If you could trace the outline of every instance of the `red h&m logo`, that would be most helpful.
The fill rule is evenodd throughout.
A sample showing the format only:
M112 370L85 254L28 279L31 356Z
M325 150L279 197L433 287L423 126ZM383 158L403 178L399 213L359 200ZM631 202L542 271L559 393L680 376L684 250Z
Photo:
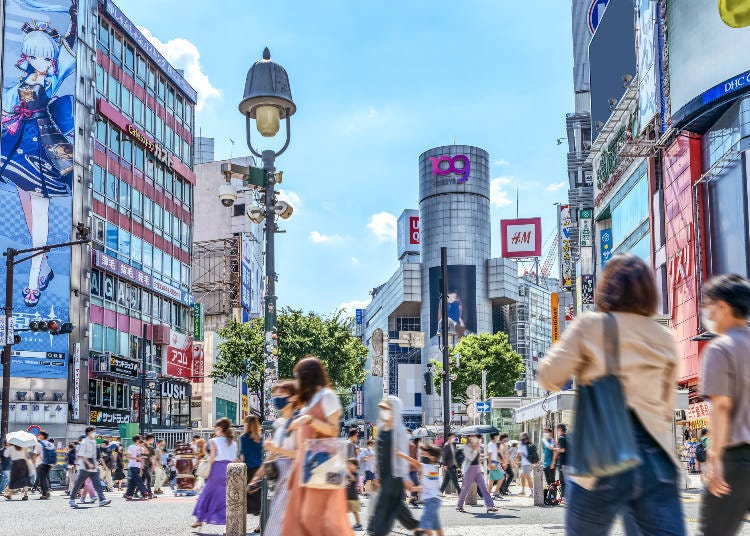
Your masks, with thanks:
M525 258L541 256L541 218L520 218L522 219L501 220L502 256L506 258Z
M420 227L419 216L409 216L409 243L412 245L416 245L420 244Z
M531 242L532 234L531 230L526 232L517 232L513 235L512 240L512 244L530 244Z

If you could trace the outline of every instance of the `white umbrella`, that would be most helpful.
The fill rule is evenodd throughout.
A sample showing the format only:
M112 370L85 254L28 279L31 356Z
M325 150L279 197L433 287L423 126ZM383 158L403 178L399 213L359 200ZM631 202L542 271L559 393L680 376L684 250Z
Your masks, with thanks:
M21 447L32 447L36 445L37 441L36 436L28 432L24 431L18 431L7 434L6 439L7 443Z

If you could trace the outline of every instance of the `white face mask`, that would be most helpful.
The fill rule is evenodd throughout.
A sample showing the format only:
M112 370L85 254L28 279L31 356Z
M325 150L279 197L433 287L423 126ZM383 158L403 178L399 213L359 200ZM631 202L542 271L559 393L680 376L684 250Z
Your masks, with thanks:
M96 432L91 432L88 434L88 438L93 439L94 439L96 434L94 433Z
M716 334L716 322L709 318L709 312L704 308L701 312L701 321L703 326L709 331Z
M380 411L380 419L383 421L390 421L392 418L392 410L382 409Z

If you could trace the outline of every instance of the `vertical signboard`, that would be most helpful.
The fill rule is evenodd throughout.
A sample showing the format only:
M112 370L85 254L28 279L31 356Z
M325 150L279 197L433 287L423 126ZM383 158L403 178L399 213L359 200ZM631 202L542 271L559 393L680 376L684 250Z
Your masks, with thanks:
M657 20L656 13L657 0L637 0L638 29L636 46L639 93L638 120L639 124L635 130L639 135L658 112L656 64L656 60L658 49L656 35ZM655 124L660 127L660 121Z
M593 247L593 209L589 208L587 209L583 209L579 211L579 243L580 247Z
M71 398L72 414L73 421L80 419L80 382L81 364L80 343L75 343L73 353L73 393Z
M559 205L558 222L560 241L559 240L560 248L559 254L560 262L560 279L562 288L571 288L573 283L573 262L571 252L571 243L570 236L572 224L569 205Z
M583 274L580 279L581 281L581 306L583 311L589 311L594 309L594 276L591 274Z
M194 325L193 323L194 330L193 337L194 341L198 342L202 342L204 339L204 329L205 313L203 304L197 303L193 305L194 317Z
M559 321L559 293L551 293L550 298L551 310L552 344L555 344L559 339L560 334Z
M398 220L397 227L397 235L398 257L402 258L406 253L415 254L420 254L420 216L418 210L408 209L403 211Z
M609 228L600 230L600 238L601 260L601 267L603 268L611 257L612 255L612 230Z
M242 233L241 256L241 306L243 310L243 321L246 317L245 312L250 313L252 309L252 239L249 233Z
M3 62L2 129L0 137L0 211L3 215L0 225L0 250L37 248L70 241L72 224L72 194L76 53L76 49L77 3L40 0L6 0L5 7ZM69 248L60 248L16 265L13 283L13 304L16 329L26 329L31 319L68 321L71 253ZM21 343L15 345L11 365L11 376L62 378L67 377L67 366L49 367L47 356L52 356L67 361L68 336L25 332ZM0 280L5 280L5 262L0 264ZM15 367L16 361L24 365Z
M541 256L542 241L541 238L541 218L525 218L521 219L501 220L502 256L508 258L520 258L537 257Z
M572 3L573 37L574 71L574 89L576 93L590 91L588 49L593 34L597 27L609 0L577 0Z
M171 331L170 343L167 349L166 367L165 371L167 375L176 377L191 378L193 374L193 365L192 360L193 356L192 345L192 339L189 335L181 333L175 331Z

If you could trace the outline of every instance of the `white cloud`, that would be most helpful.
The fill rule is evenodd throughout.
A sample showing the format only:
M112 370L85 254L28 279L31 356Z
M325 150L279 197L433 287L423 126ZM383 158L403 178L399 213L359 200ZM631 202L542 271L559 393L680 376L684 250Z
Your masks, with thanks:
M337 130L347 135L360 134L364 132L370 132L379 131L387 129L392 134L393 129L397 129L403 120L398 113L390 109L377 109L373 107L356 110L343 116L339 120Z
M293 207L295 211L298 211L302 205L301 197L295 192L290 190L280 189L278 191L278 196L279 200L285 201L289 203Z
M494 165L498 166L499 167L505 167L510 166L510 162L506 160L502 159L499 159L494 161Z
M356 257L352 257L351 260L351 264L354 265L358 265L360 262L358 258Z
M548 191L556 191L561 189L567 185L569 183L566 181L561 181L561 182L548 185L546 189Z
M341 241L342 237L338 235L326 235L321 233L317 231L312 231L310 234L310 238L313 243L320 244L336 242Z
M385 211L372 215L370 222L367 226L380 242L392 242L396 240L397 234L397 218L392 214Z
M490 196L491 204L498 207L505 207L513 204L513 201L509 197L509 192L503 187L510 184L514 181L513 177L505 177L498 177L491 180L490 185Z
M200 111L209 98L221 98L222 92L211 84L207 76L203 71L200 64L200 53L197 47L189 40L182 38L173 38L166 42L162 42L143 26L137 26L143 34L175 68L184 70L184 77L198 93L198 102L195 110Z
M371 300L367 299L368 300L355 300L348 302L343 303L339 305L338 309L343 309L348 315L355 316L355 309L363 309L369 304Z

